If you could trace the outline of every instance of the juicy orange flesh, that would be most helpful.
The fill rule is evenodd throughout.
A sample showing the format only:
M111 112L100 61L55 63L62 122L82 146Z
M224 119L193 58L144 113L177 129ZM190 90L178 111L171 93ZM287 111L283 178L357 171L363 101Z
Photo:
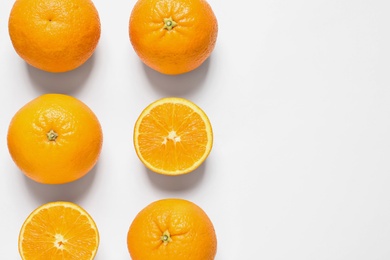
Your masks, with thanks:
M33 216L25 226L21 244L20 243L21 251L25 259L76 259L80 260L85 259L92 259L97 247L97 230L91 227L90 221L87 216L82 214L77 210L67 207L59 206L55 206L51 208L43 209L37 214Z
M155 107L144 117L140 126L138 140L140 153L145 160L156 168L162 169L168 171L173 171L187 169L196 163L205 153L208 140L205 123L199 114L186 105L175 103L166 103L166 104Z

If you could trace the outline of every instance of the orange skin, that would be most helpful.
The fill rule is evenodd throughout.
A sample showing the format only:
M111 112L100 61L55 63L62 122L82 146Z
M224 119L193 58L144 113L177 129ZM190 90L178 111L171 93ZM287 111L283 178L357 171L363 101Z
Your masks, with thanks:
M8 25L10 37L15 50L28 64L45 71L52 72L63 72L72 70L78 67L87 61L93 53L98 43L101 31L99 15L93 3L89 0L16 0L11 11Z
M133 221L128 231L127 242L130 255L133 260L212 260L215 258L217 247L217 240L214 228L212 223L204 211L197 205L189 201L181 199L164 199L152 203L139 212Z
M29 102L17 112L11 121L9 126L7 139L9 152L13 160L23 173L30 178L38 182L46 184L58 184L67 183L79 179L89 172L96 163L100 154L103 138L100 123L92 111L83 103L75 98L66 95L56 94L45 94Z
M138 0L135 5L130 16L129 29L130 39L135 51L143 62L151 68L164 74L170 74L172 75L185 73L193 70L200 66L210 55L214 48L216 43L218 28L217 20L209 4L204 0Z

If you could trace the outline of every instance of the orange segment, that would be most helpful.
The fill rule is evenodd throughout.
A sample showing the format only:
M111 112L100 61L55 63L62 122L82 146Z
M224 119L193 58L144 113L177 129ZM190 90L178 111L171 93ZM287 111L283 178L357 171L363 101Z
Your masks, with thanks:
M99 237L98 230L94 221L86 211L76 204L69 202L52 202L43 205L33 211L25 221L21 229L19 236L19 252L23 260L37 259L80 260L89 260L94 259L99 245Z
M184 174L192 171L202 164L209 154L211 150L213 142L213 136L211 124L207 116L202 109L190 101L182 98L171 97L158 100L149 105L140 115L135 125L134 134L134 144L136 152L141 161L151 170L158 173L169 175L175 175Z

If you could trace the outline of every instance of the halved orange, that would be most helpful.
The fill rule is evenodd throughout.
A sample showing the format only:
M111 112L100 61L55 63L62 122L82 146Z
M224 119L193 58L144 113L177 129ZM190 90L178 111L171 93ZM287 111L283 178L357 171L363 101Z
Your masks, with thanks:
M19 252L23 260L37 259L76 260L91 260L95 258L99 243L99 234L95 223L89 214L81 207L73 203L59 201L61 202L51 202L43 205L34 210L25 221L21 229L19 236Z
M204 111L194 103L184 98L169 97L155 101L143 110L136 122L134 130L134 144L137 155L146 167L157 173L168 175L179 175L188 173L194 170L202 164L208 156L212 148L213 142L213 134L210 122Z

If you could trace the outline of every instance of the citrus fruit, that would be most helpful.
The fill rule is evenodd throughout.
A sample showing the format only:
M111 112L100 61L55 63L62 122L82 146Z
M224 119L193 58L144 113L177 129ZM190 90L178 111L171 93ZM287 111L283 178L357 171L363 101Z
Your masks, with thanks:
M127 241L129 252L133 260L200 260L213 260L216 254L217 246L217 239L213 225L206 213L198 206L192 202L181 199L163 199L150 204L139 212L131 224L128 232Z
M50 202L39 207L32 212L25 221L20 231L19 238L19 252L23 260L49 259L64 260L91 260L95 257L99 244L99 235L97 227L90 215L81 207L72 202Z
M188 72L197 68L209 57L215 46L218 32L218 25L217 20L210 5L204 0L138 0L134 6L130 16L129 27L129 32L130 40L136 53L144 63L155 70L165 74L180 74Z
M168 175L177 175L189 173L197 168L206 160L212 148L213 140L213 134L210 122L204 111L192 102L186 99L174 97L169 97L157 100L145 108L137 119L134 129L134 145L137 155L147 168L157 173Z
M70 182L78 179L88 173L98 160L102 145L102 132L100 124L97 118L90 108L76 98L67 95L59 94L45 94L29 102L20 109L14 116L11 121L8 129L7 142L9 151L12 158L16 164L26 176L38 182L46 184L58 184Z
M75 69L87 61L93 53L99 41L101 29L99 15L93 3L89 0L16 0L12 8L9 18L8 28L10 37L15 50L26 62L35 67L48 72L63 72Z

